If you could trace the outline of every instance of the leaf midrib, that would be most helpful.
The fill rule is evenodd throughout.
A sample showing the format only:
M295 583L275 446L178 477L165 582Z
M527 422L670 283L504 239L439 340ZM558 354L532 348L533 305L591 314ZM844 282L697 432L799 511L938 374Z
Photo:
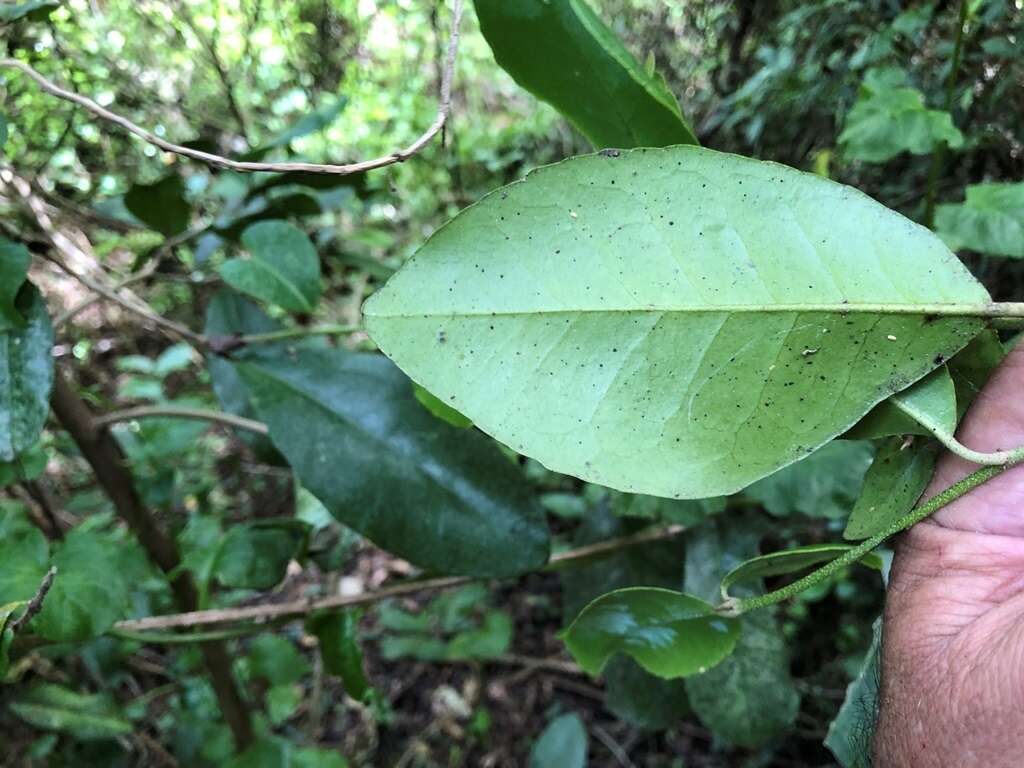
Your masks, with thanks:
M385 312L375 311L371 304L364 311L365 316L384 318L465 317L479 316L484 317L552 315L585 314L643 314L652 313L675 314L775 314L810 313L835 314L932 315L956 317L1024 317L1024 303L1004 303L993 302L984 304L939 303L935 304L879 304L857 303L695 305L673 307L594 307L572 308L542 308L522 310L472 310Z

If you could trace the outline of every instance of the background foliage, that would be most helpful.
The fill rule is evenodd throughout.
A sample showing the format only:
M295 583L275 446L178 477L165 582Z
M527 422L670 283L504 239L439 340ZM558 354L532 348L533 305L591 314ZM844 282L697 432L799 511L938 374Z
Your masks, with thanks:
M593 681L568 660L557 636L592 598L624 586L682 589L712 602L722 575L753 554L840 540L876 449L867 441L841 441L729 498L687 502L618 493L556 474L499 446L381 359L362 331L288 336L238 348L236 336L359 326L361 304L434 230L467 204L534 167L605 145L688 142L783 163L849 183L916 221L931 222L997 299L1021 299L1022 211L1022 12L1013 2L789 2L602 0L591 8L610 28L603 48L580 36L581 63L543 42L526 59L502 47L531 31L487 30L502 4L481 0L465 14L452 117L444 135L415 158L363 177L243 176L177 160L42 92L12 69L0 71L0 363L28 380L4 384L0 408L19 417L0 430L0 711L3 759L10 765L530 766L854 765L863 759L874 667L867 665L884 588L876 570L853 568L773 611L749 615L734 654L702 676L661 681L620 655ZM0 4L0 50L164 136L233 156L341 161L384 154L414 139L433 118L451 9L426 0L105 0ZM255 736L243 747L210 670L212 646L118 631L116 621L179 611L185 573L197 608L229 607L356 592L452 570L487 580L242 632L214 629ZM111 427L140 504L180 551L180 565L162 570L144 536L132 536L61 414L47 416L50 325L57 373L95 414L139 406L217 409L269 425L270 436L176 418L128 419ZM211 353L172 337L111 303L94 304L67 321L60 316L89 295L48 260L50 237L7 173L23 179L96 272L142 276L131 288L160 313L221 345ZM612 103L654 108L648 135L622 134L621 122L572 107L578 93L559 78L576 66L629 93ZM668 524L686 526L684 534L537 573L547 556ZM30 631L13 634L9 624L53 565L59 575ZM959 14L966 14L960 66L950 80ZM555 3L565 18L590 19L582 2ZM620 47L637 57L628 79L616 68Z

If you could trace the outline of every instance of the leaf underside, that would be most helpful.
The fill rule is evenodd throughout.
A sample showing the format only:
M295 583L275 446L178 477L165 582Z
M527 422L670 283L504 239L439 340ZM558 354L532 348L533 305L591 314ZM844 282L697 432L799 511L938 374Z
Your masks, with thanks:
M968 343L985 325L977 316L992 300L936 236L853 189L775 164L682 146L582 157L544 168L472 205L442 229L364 306L365 323L375 342L413 378L497 439L553 469L622 490L670 497L697 498L732 493L815 450L853 424L877 403L914 382Z

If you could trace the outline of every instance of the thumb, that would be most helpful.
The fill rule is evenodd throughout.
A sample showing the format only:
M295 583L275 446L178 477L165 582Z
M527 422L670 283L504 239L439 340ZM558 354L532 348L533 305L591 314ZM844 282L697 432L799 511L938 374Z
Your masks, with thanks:
M962 443L975 450L985 452L1013 449L1024 444L1024 342L1011 352L987 383L972 405L956 435ZM1021 508L1024 500L1024 465L1020 465L997 476L937 512L930 520L942 526L959 530L1019 537L1024 537L1024 512ZM940 460L934 477L925 493L924 499L935 495L978 469L978 465L947 453Z

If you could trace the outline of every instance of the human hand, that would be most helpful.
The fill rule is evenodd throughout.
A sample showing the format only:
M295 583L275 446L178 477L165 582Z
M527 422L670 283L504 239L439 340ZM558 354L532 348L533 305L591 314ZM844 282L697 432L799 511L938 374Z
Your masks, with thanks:
M883 638L880 710L875 739L875 765L879 768L930 768L940 766L1018 767L1024 764L1024 468L1021 464L988 481L906 532L898 546L887 596ZM960 440L973 449L992 452L1024 445L1024 346L1020 346L1006 359L973 404L958 433ZM943 456L924 498L931 497L972 472L977 466L951 455Z

